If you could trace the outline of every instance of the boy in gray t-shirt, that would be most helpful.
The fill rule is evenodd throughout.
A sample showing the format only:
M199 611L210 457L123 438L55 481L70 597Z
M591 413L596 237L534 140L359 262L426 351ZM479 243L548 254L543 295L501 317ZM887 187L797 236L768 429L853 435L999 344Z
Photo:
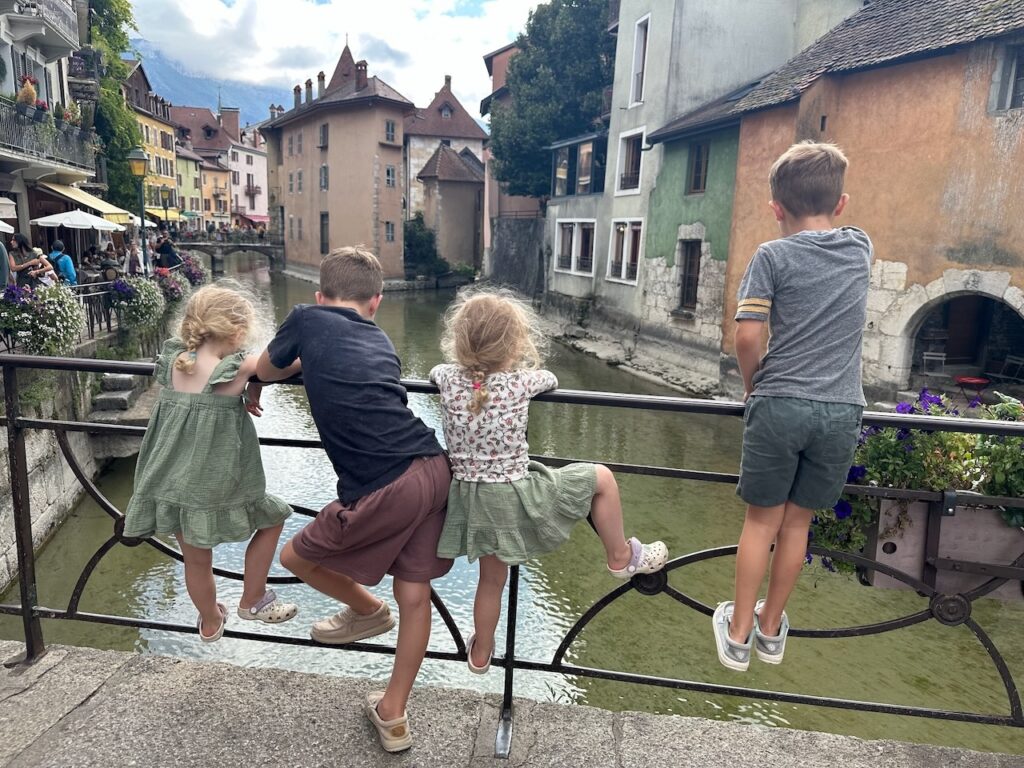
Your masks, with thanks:
M752 649L762 661L776 665L782 661L789 624L784 608L803 566L813 510L833 506L840 497L856 447L864 401L861 379L861 351L872 250L868 236L857 228L833 228L833 222L849 200L842 187L848 160L835 145L807 142L794 145L776 161L770 173L771 205L783 238L760 245L746 270L738 294L736 355L743 378L746 406L740 479L737 492L749 506L737 553L735 600L721 603L714 612L713 625L720 662L729 669L747 670ZM766 600L757 599L771 557L771 571ZM769 346L762 358L764 322L770 322Z

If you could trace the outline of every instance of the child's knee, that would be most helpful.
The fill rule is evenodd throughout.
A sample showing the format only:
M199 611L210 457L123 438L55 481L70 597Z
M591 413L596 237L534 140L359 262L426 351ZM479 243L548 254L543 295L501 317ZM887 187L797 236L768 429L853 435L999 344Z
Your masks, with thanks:
M608 467L599 464L595 465L596 483L596 493L603 493L615 488L617 484L613 473Z
M284 545L281 551L279 558L280 564L291 573L298 576L307 572L313 564L301 557L295 552L291 540Z
M398 605L400 611L411 612L429 608L431 600L431 587L429 582L410 582L395 578L393 582L393 594Z
M489 587L496 589L503 589L507 580L508 574L508 565L496 559L494 563L487 563L481 561L479 577L479 582Z

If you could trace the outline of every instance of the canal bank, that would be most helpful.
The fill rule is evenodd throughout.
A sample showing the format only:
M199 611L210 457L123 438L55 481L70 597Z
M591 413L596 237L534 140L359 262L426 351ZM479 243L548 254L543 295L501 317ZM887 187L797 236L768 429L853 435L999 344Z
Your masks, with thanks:
M822 765L868 768L1024 768L1022 757L735 724L685 717L602 710L520 700L515 703L512 748L508 761L494 759L494 738L501 699L473 692L420 686L413 691L409 709L414 748L393 756L379 750L374 732L359 708L364 695L382 682L263 669L246 669L223 664L56 646L34 665L0 670L0 720L8 725L0 745L0 766L14 768L106 768L110 766L251 766L459 768L463 766L630 768L703 768L738 765L769 765L773 768L817 768ZM0 642L0 659L6 660L23 650L18 643Z

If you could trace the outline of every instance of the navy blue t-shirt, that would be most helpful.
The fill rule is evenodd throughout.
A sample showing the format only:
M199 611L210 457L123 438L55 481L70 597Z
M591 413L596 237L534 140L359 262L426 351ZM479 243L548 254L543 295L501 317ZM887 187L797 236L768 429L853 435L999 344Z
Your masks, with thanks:
M408 409L406 389L401 385L401 364L390 338L373 322L363 318L353 309L315 305L296 305L289 314L268 346L269 359L274 366L283 369L301 357L303 378L312 414L324 447L338 477L338 497L344 503L349 504L391 482L402 474L416 457L442 454L442 450L433 431Z

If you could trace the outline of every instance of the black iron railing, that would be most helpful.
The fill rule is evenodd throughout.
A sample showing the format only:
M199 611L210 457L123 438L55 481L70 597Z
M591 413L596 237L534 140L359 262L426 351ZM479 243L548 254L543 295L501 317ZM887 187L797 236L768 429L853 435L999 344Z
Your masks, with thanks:
M8 355L0 355L5 393L7 431L21 604L0 606L0 613L21 616L26 647L25 662L32 662L45 652L40 619L69 620L195 634L196 626L81 611L78 606L91 575L105 555L118 544L130 546L148 545L181 562L181 552L157 539L131 539L123 537L124 517L84 472L69 444L68 433L76 432L142 437L146 428L73 421L24 418L18 411L18 370L33 369L153 375L153 364ZM582 630L611 603L630 592L653 597L660 595L709 617L714 608L669 584L668 574L702 561L735 555L736 546L718 547L674 558L660 573L637 576L606 594L578 618L549 660L516 657L516 643L519 567L511 568L504 655L493 659L493 665L504 668L503 706L496 734L496 756L507 757L511 748L515 670L529 670L755 699L942 720L1024 728L1024 713L1017 684L996 644L971 614L972 603L1010 581L1024 581L1024 552L1009 564L988 567L993 577L964 594L943 594L936 589L936 576L939 569L962 570L962 562L938 557L938 536L944 512L958 505L1024 507L1024 499L847 485L846 492L872 497L923 501L929 504L925 570L921 579L865 556L812 546L809 551L895 578L919 593L925 602L921 610L888 620L848 627L823 629L793 628L791 635L806 638L850 638L871 636L932 621L944 626L964 626L972 632L991 659L1007 695L1007 713L981 713L756 689L598 668L566 662L567 655ZM38 605L25 444L27 430L53 431L65 459L86 491L113 520L113 535L98 548L83 570L64 609ZM535 398L547 402L737 417L744 412L740 403L666 397L560 390ZM868 412L864 416L864 425L1024 437L1024 423ZM719 483L736 483L735 474L680 468L608 463L613 472ZM343 646L322 646L312 639L271 635L228 629L226 636L257 641L393 655L393 647L359 642ZM427 658L465 663L467 655L465 640L445 605L434 592L431 600L451 634L452 650L427 651ZM261 438L261 445L319 449L320 441L288 438ZM437 388L423 380L404 382L410 392L434 394ZM532 457L555 467L571 462L565 457ZM299 583L293 576L274 576L268 580L273 584ZM215 574L240 581L243 574L217 568ZM313 510L293 506L300 515L316 516Z
M60 165L68 165L92 172L95 168L95 144L92 132L71 126L59 128L43 113L41 121L34 118L36 111L33 107L20 107L6 98L0 96L0 148L27 159L37 159Z

